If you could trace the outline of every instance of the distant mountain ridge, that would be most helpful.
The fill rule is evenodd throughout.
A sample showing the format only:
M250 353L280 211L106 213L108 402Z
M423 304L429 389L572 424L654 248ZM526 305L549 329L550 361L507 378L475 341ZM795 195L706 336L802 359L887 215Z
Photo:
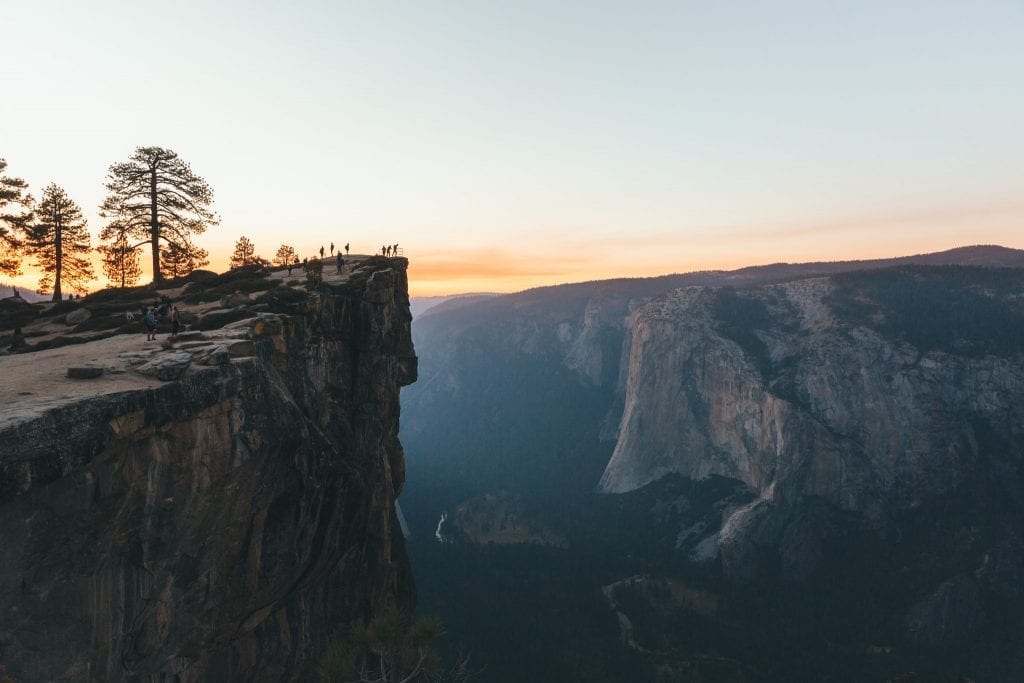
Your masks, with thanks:
M32 290L5 282L0 282L0 299L14 296L15 291L23 299L30 303L42 302L51 300L51 295L42 295Z
M564 620L573 633L599 623L609 603L617 611L623 644L644 663L610 680L902 680L898 674L916 670L926 680L1022 680L1024 629L1024 504L1024 250L981 246L899 258L853 262L766 265L734 270L558 285L437 308L413 323L421 380L403 391L402 439L409 464L402 503L416 538L429 545L418 571L421 600L437 607L457 637L507 663L503 680L529 680L500 636L474 642L481 620L449 605L475 603L481 615L507 611L526 623ZM586 639L558 641L551 658L588 660L614 651L607 629ZM442 511L452 513L446 526L465 545L433 548L429 541ZM570 589L557 578L569 568L580 568ZM540 543L527 532L541 529L560 544ZM452 588L449 573L462 570L466 588ZM713 662L733 674L695 674ZM720 613L691 609L696 601L720 605ZM681 597L675 608L665 601L665 591Z
M691 286L752 286L845 272L882 269L902 265L961 265L1024 268L1024 251L986 244L933 253L874 260L761 265L730 271L706 271L645 278L624 278L540 287L506 295L472 295L447 301L415 319L413 334L420 361L420 382L403 390L403 431L412 450L422 447L438 454L423 466L443 470L460 481L477 480L476 494L505 482L536 478L538 487L595 486L608 461L622 415L634 315L646 302L677 288ZM565 462L555 454L586 449L585 467L567 467L568 481L530 474L514 464L526 452L540 463ZM536 424L573 424L572 428L555 433L553 441L537 436ZM492 425L475 439L461 437L468 425ZM410 476L416 476L416 461L410 466ZM579 477L592 477L585 485Z
M463 294L432 296L410 297L410 311L413 317L416 318L431 310L443 305L449 305L454 302L458 304L463 303L480 298L487 298L499 295L496 293L463 293Z

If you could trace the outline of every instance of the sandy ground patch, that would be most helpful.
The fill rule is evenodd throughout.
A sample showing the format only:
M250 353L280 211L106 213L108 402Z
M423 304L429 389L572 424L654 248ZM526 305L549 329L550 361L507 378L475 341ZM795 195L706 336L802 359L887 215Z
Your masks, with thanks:
M129 371L129 359L118 357L123 352L153 352L161 349L159 342L146 342L144 332L136 335L119 335L98 341L23 354L0 356L0 428L33 418L44 412L77 399L161 385L161 381ZM106 372L99 378L84 380L68 379L67 367L79 365L103 366Z

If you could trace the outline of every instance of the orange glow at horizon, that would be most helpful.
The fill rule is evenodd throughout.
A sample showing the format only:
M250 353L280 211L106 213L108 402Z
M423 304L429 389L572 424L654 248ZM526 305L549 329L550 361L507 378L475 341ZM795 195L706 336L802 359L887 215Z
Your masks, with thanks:
M939 251L976 244L997 244L1012 248L1024 248L1024 202L1006 201L975 205L941 206L793 221L785 225L765 224L661 232L653 231L617 234L594 234L581 242L577 232L522 234L516 242L521 248L487 245L444 248L429 240L409 241L402 248L409 261L409 283L411 296L441 296L472 292L512 292L539 286L628 277L646 277L703 270L726 270L772 263L876 259ZM225 272L234 242L223 233L201 245L210 250L210 270ZM0 279L32 291L38 287L39 271L25 261L21 277ZM97 277L90 285L90 291L106 286L98 253L92 256ZM144 249L140 259L144 272L139 284L150 282L149 253ZM301 256L312 249L301 243L302 235L292 236ZM261 256L272 257L275 248L257 248Z

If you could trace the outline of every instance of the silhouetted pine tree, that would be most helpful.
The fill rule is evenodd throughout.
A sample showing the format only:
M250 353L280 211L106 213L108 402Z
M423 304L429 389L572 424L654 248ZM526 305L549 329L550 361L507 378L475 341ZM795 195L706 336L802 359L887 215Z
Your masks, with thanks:
M257 262L253 244L246 236L241 236L237 241L235 245L234 251L230 259L230 268L236 268Z
M181 248L176 244L171 243L161 248L161 260L165 275L172 279L187 275L193 271L208 264L208 251L195 247L190 250Z
M191 242L192 235L203 233L209 226L218 224L218 218L209 208L213 198L212 190L206 181L193 173L189 165L173 151L158 147L139 147L127 162L112 165L108 170L106 187L109 194L100 207L100 215L111 220L101 233L101 239L109 241L122 234L127 235L130 240L139 240L133 247L148 243L152 254L153 282L162 282L160 241L173 244L200 260L199 251Z
M282 244L277 251L273 262L280 266L286 266L297 262L297 253L293 247Z
M88 258L91 247L87 225L80 208L61 187L51 183L44 190L35 214L35 222L27 229L24 250L27 255L35 257L37 266L45 273L40 280L40 291L45 292L53 288L53 302L62 299L62 286L67 284L70 289L83 290L87 282L93 278L92 265Z
M126 235L122 235L112 243L99 246L98 250L102 255L102 265L104 273L111 285L122 288L137 285L142 273L140 262L140 249L129 245Z
M27 192L27 183L19 178L4 175L7 165L6 159L0 158L0 273L12 276L20 274L21 253L20 255L21 241L25 229L31 221L32 198Z

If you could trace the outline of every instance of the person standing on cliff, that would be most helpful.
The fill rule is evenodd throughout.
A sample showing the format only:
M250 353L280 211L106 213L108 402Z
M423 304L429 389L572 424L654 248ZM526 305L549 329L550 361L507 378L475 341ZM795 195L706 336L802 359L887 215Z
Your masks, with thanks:
M174 306L171 314L172 330L172 338L177 336L179 330L180 320L180 315L178 307Z
M348 243L347 242L344 246L346 256L349 254L350 244Z
M336 271L339 275L342 271L343 265L343 259L340 250L339 250L336 256Z
M319 251L321 259L325 258L324 257L325 252L325 248L322 246L321 246Z
M156 335L157 323L154 309L150 308L147 311L143 320L144 325L147 331L147 341L156 341Z
M332 255L334 254L335 246L333 242L331 242L329 246L330 250L330 254Z

